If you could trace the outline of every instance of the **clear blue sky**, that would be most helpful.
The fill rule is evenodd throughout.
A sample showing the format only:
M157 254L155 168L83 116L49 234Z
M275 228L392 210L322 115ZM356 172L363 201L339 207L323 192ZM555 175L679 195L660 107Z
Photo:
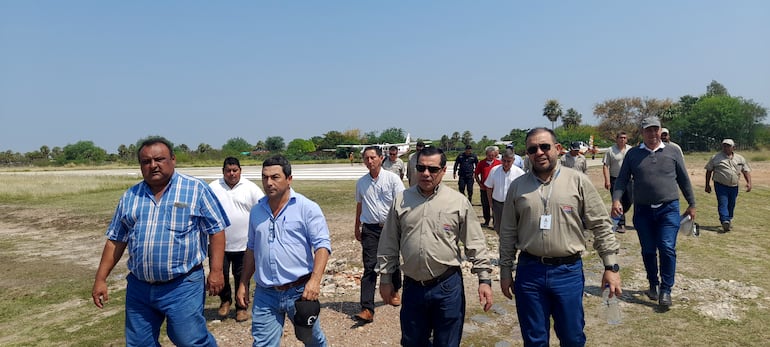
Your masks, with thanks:
M592 105L611 98L634 96L677 99L684 94L701 95L713 79L723 84L730 93L770 106L770 1L372 1L10 1L0 1L0 151L25 152L89 140L110 152L155 133L194 148L202 142L219 149L229 138L242 137L253 144L270 136L281 136L288 142L295 138L308 138L334 130L359 129L363 132L399 127L419 137L433 139L470 129L475 139L504 137L511 129L550 125L541 112L546 99L553 98L583 114L584 123L597 124Z

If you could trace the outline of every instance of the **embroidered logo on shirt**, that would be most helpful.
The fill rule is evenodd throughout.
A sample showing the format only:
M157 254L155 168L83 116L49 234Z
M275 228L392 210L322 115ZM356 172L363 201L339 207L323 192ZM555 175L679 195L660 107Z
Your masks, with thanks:
M443 224L442 228L444 232L448 233L452 232L452 228L450 224Z
M573 207L571 206L563 206L562 208L563 212L568 213L572 213L573 211Z

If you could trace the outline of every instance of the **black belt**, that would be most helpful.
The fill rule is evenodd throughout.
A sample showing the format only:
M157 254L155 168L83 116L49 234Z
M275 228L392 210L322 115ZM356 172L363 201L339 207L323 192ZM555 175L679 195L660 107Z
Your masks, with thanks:
M283 285L272 287L277 290L282 291L305 284L310 279L311 275L311 273L302 276L295 281Z
M533 255L522 250L521 255L522 256L535 260L543 264L555 266L562 265L574 264L581 259L581 253L576 253L568 256L560 257L542 257Z
M415 280L405 275L405 279L412 281L421 286L426 287L435 285L447 279L451 276L460 271L460 267L455 266L448 269L443 273L437 277L428 280L422 281Z
M203 268L202 262L198 264L189 270L189 271L181 275L175 277L169 280L163 281L144 281L152 285L159 285L166 284L180 278L188 276L190 274Z
M382 229L384 225L384 223L374 224L367 223L363 223L363 226L369 229L374 231L378 231Z

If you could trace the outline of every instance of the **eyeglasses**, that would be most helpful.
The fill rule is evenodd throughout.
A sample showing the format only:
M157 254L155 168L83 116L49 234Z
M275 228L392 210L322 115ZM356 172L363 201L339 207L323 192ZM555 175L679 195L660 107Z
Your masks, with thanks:
M531 155L537 153L539 147L539 149L544 152L547 152L551 150L551 144L543 143L535 146L531 146L527 148L527 153Z
M423 172L427 169L430 173L434 174L439 172L442 168L443 167L428 166L419 164L415 166L418 173L422 173Z

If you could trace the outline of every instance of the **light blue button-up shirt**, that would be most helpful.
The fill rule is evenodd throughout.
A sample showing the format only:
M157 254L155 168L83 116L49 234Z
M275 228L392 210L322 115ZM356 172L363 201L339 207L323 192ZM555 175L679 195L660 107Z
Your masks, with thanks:
M329 230L324 216L318 204L291 189L289 201L274 218L268 202L268 197L263 197L251 211L249 225L249 232L247 248L253 251L255 263L255 272L254 277L256 284L262 287L272 287L282 285L296 281L301 276L311 273L314 265L314 252L321 248L325 248L331 253Z

